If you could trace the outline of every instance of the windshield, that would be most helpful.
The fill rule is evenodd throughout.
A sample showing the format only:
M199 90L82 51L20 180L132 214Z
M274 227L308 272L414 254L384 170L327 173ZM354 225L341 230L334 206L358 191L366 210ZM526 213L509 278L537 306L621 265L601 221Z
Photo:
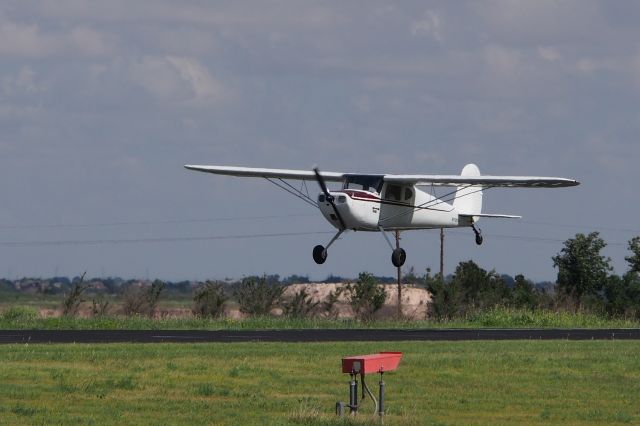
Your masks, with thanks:
M377 193L379 193L382 187L383 181L383 176L373 175L347 175L344 182L343 189L349 189L362 190Z

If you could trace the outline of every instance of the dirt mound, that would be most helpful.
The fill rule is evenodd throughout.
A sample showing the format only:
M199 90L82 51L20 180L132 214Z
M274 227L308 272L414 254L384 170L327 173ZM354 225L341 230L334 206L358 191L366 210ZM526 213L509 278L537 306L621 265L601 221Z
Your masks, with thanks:
M429 292L424 289L411 286L403 286L402 291L402 311L404 317L414 319L422 319L426 318L427 310L427 306L431 299ZM339 288L344 288L347 284L339 283L311 283L307 284L294 284L287 287L284 293L284 297L293 297L293 295L304 289L314 302L319 301L321 304L329 299L331 293L336 293ZM387 298L384 307L374 315L378 318L388 318L395 317L397 312L398 292L397 285L384 285L387 294ZM353 317L353 312L343 291L338 298L334 306L333 315L342 318L346 318Z

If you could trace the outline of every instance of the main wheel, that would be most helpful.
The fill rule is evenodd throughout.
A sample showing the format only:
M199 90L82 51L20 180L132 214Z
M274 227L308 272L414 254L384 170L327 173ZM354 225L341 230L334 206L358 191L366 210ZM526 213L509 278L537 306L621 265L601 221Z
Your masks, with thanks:
M392 262L395 267L400 267L405 263L406 259L406 254L405 250L401 248L398 248L393 251L392 256Z
M327 251L324 246L320 245L318 245L314 247L313 252L313 257L314 261L318 264L322 264L326 261L327 255Z
M483 237L482 235L478 233L475 237L475 241L477 245L482 245L483 241Z

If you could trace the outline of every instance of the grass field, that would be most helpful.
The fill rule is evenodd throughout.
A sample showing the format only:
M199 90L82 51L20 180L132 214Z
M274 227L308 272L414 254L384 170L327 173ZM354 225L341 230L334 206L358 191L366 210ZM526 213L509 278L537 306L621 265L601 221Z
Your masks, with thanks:
M348 377L340 373L340 359L344 356L388 350L404 351L405 356L398 371L387 375L387 424L636 424L640 421L640 341L510 341L506 342L429 342L294 344L272 343L205 344L0 345L0 424L321 424L371 424L372 403L367 400L357 420L339 420L332 414L336 401L348 399ZM376 388L377 376L370 376L369 385Z
M55 317L41 317L36 310L28 306L14 306L0 311L0 329L134 329L138 330L161 329L218 330L257 329L295 329L388 328L564 328L640 328L640 321L633 319L612 319L593 314L544 311L535 311L497 308L472 315L465 318L448 321L418 320L378 320L366 323L350 319L331 319L323 318L297 319L273 316L248 318L240 320L227 318L215 319L188 317L151 319L146 317L109 316L93 318Z

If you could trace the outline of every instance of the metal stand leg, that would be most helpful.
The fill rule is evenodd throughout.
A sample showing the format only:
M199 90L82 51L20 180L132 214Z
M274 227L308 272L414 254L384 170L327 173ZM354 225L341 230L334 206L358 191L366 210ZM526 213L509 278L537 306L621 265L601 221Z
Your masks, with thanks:
M356 373L351 375L350 390L350 394L349 403L350 413L353 414L357 413L358 407L358 385Z
M384 414L384 408L385 388L385 384L382 378L382 373L380 374L379 391L378 412L379 417L383 418Z

